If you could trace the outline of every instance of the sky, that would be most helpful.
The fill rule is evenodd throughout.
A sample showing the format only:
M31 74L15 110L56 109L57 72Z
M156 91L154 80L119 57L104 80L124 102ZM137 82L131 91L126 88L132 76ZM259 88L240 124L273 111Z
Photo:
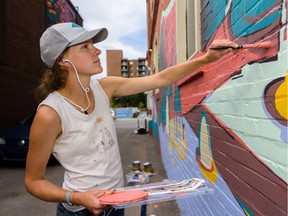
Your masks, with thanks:
M79 8L79 13L83 20L83 27L88 30L91 30L103 27L107 27L109 34L106 40L94 45L102 51L100 57L103 70L101 74L96 76L97 79L107 75L106 68L106 50L123 50L123 58L136 59L146 57L147 43L147 29L146 6L146 0L74 0L70 0L74 6Z

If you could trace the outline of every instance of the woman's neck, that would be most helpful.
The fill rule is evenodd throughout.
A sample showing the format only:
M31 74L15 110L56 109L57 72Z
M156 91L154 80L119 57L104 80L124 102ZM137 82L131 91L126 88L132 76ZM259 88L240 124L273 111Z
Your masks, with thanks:
M59 90L58 89L58 93L62 95L62 97L72 105L78 110L82 112L87 114L93 111L95 105L93 92L90 90L90 86L89 89L89 91L83 91L83 89L77 86L73 88L71 86L67 85L65 87Z

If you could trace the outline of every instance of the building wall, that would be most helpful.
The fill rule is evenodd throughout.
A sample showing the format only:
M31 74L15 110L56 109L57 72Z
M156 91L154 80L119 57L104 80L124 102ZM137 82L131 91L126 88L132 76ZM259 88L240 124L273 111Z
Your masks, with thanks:
M122 50L106 50L106 54L107 70L107 75L110 76L121 76L121 61L123 57L123 53Z
M0 98L1 102L0 111L0 129L15 124L18 120L22 119L35 110L37 106L34 96L34 91L45 68L40 58L39 45L39 39L46 27L53 23L73 20L81 24L83 23L81 18L68 0L60 0L54 1L48 0L42 1L28 0L19 2L18 0L5 0L1 2L1 19L0 36L1 40L0 47L1 51L0 58Z
M132 77L145 76L149 75L147 71L146 64L146 58L131 59L123 58L123 51L121 50L106 50L107 71L107 75L109 76L113 76Z
M208 186L214 190L213 194L177 200L183 215L287 215L287 129L287 104L288 100L287 93L288 56L287 51L287 0L263 1L237 0L228 1L224 0L215 1L206 0L201 2L199 14L201 29L199 41L200 49L188 58L192 59L204 54L213 40L218 39L228 39L240 44L252 44L258 42L271 41L272 45L269 49L243 49L227 55L219 61L205 66L195 73L166 88L161 89L154 92L153 114L153 130L160 143L163 162L169 178L180 180L187 178L196 177L205 179ZM177 63L178 54L183 56L183 48L179 49L176 36L187 33L177 26L178 12L177 0L165 1L147 1L148 27L155 21L155 29L150 29L149 40L151 51L148 55L149 69L155 73ZM152 15L151 10L158 4L157 14ZM187 30L192 26L187 25Z
M130 60L128 61L128 65L129 77L137 77L138 75L138 60L134 59L135 60Z
M4 25L6 29L5 34L5 48L6 50L5 61L1 61L0 68L0 92L1 96L0 119L0 129L13 124L35 110L36 106L33 96L33 89L36 85L40 73L43 69L40 59L38 42L41 34L44 28L45 15L44 11L45 3L44 1L36 1L39 3L34 3L35 1L30 0L22 2L20 5L18 0L5 0L5 20Z

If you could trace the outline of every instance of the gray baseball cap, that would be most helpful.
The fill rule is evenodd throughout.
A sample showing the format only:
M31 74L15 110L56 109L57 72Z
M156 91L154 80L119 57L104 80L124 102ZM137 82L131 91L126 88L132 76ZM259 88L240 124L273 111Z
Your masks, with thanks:
M85 30L83 27L71 22L63 23L56 24L46 29L46 31L42 35L40 39L40 50L41 58L48 68L52 68L55 63L57 59L66 48L86 41L92 39L94 43L100 42L106 39L108 35L108 32L106 28L102 28L90 31Z

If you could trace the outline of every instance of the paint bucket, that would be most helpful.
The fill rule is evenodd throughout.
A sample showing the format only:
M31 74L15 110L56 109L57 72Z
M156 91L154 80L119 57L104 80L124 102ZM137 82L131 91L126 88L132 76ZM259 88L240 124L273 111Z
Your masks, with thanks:
M140 164L142 163L139 161L133 161L132 164L132 170L135 171L141 171Z
M144 171L148 173L153 173L153 171L152 164L150 162L146 162L142 165L144 166Z

